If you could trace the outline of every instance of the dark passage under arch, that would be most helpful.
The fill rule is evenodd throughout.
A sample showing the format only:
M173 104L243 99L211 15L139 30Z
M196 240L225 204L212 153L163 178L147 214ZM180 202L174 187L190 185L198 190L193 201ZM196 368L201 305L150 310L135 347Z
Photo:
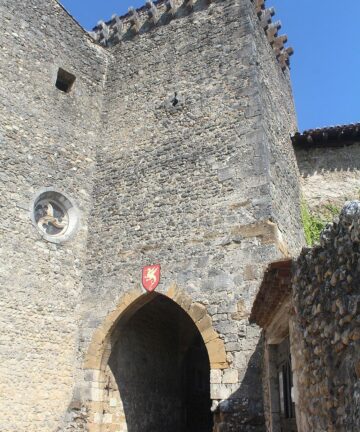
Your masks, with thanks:
M191 318L173 301L163 295L153 295L153 299L139 309L125 322L120 321L114 335L115 339L109 361L109 365L120 393L128 432L210 432L212 428L212 417L210 409L210 367L208 355L203 339Z

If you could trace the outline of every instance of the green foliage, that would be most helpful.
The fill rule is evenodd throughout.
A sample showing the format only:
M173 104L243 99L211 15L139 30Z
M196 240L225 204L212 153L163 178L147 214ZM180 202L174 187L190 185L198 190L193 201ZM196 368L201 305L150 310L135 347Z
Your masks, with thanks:
M327 222L322 219L318 216L310 212L310 211L305 201L302 201L301 206L301 216L304 229L306 243L310 246L319 241L321 231L322 231L325 226Z
M319 241L320 236L321 232L328 223L333 222L334 219L339 216L341 209L335 205L331 203L326 204L318 207L316 213L309 209L305 200L302 200L301 205L301 216L307 245L312 246ZM349 198L345 197L344 202L355 198ZM356 199L360 199L360 189L359 191L359 197L356 197Z
M326 219L326 222L331 222L332 220L333 219L339 215L340 211L340 209L336 206L330 203L324 206L325 210L324 215Z

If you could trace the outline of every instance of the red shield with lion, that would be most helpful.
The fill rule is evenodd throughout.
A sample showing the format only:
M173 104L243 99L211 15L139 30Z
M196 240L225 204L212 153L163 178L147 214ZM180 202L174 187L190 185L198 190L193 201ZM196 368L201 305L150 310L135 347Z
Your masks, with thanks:
M150 265L152 266L147 266L143 268L142 275L142 283L144 288L149 292L151 292L155 290L158 285L160 281L160 265Z

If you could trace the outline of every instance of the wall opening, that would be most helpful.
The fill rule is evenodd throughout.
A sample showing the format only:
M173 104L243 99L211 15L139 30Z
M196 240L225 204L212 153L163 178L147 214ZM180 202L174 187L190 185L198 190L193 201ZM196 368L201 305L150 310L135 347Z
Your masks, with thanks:
M271 419L274 429L284 432L297 432L295 403L292 398L293 380L290 349L290 341L288 335L281 343L268 346L269 354L270 384Z
M76 77L72 74L68 72L61 68L59 68L57 76L56 84L56 88L63 92L68 93L70 92L76 79Z
M120 320L113 332L111 343L111 352L105 374L105 391L103 409L103 431L107 430L106 425L120 431L137 432L212 432L212 420L210 394L210 364L207 350L201 335L193 321L185 311L169 298L158 294L153 294L152 299L129 317Z

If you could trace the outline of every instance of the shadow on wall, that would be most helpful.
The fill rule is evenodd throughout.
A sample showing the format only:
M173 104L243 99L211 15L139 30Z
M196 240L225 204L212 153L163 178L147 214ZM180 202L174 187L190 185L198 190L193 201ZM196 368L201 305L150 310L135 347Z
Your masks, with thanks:
M329 172L337 172L341 173L356 172L360 170L360 143L359 143L344 147L318 148L308 149L304 150L300 149L295 149L299 170L302 177L306 177Z
M220 402L215 411L214 416L214 423L215 425L214 432L232 431L241 432L266 432L263 401L262 370L263 348L263 344L262 339L260 339L253 354L252 353L243 376L240 376L241 383L238 389L230 395L227 399Z
M64 430L85 430L90 423L93 430L139 432L161 432L165 431L182 432L265 432L262 389L262 342L256 340L256 349L248 360L244 352L235 352L234 364L246 364L240 379L241 385L237 384L237 369L218 369L216 361L212 363L216 366L213 371L218 373L218 384L213 383L210 395L210 358L204 340L193 319L185 310L169 297L155 293L148 295L138 297L125 312L112 330L108 342L99 344L95 334L88 361L91 367L86 376L86 381L90 382L92 400L85 407L79 399L70 406L65 420L67 425ZM210 396L215 400L223 399L212 414ZM116 319L111 315L108 325ZM249 349L255 345L249 339ZM96 368L100 361L102 371ZM205 322L211 318L204 316Z
M114 335L115 342L109 361L109 366L114 383L110 383L104 389L119 395L120 399L116 401L113 397L109 398L109 409L116 404L120 405L117 413L123 413L127 432L159 432L163 431L184 432L211 432L212 426L210 391L210 366L208 354L202 338L192 319L173 301L161 295L154 295L153 300L146 304L127 321L120 323Z

